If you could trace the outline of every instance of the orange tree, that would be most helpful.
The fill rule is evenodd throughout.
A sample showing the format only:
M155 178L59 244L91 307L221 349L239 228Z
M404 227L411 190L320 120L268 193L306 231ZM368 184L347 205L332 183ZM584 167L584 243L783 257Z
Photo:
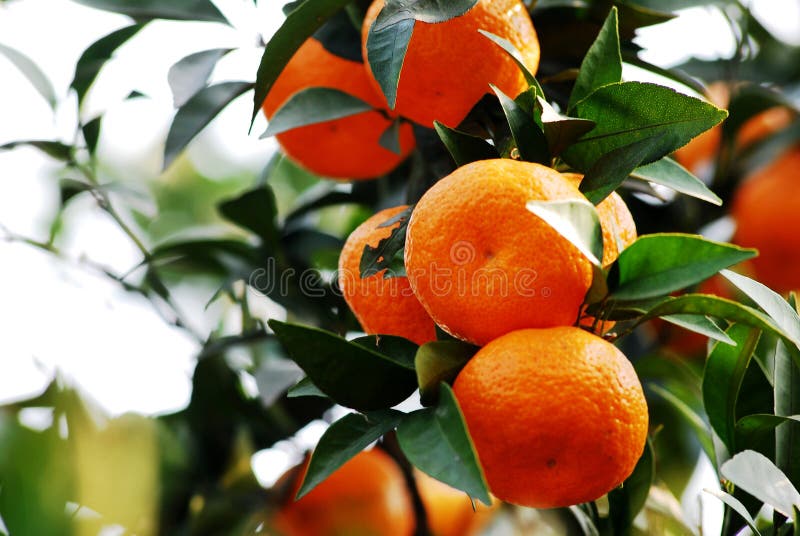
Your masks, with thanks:
M777 155L794 150L800 137L794 102L778 89L798 83L799 50L777 40L739 3L718 0L738 37L736 55L727 62L691 61L672 71L642 61L633 38L638 28L668 21L677 9L707 3L693 0L561 1L478 0L428 1L301 0L285 5L286 20L266 44L253 80L208 84L209 74L227 49L200 51L181 60L169 72L178 107L165 142L164 168L172 166L195 136L235 98L253 91L253 120L263 109L283 150L246 189L214 197L213 222L227 221L229 234L169 241L142 234L146 217L125 218L98 174L97 146L103 116L76 125L76 141L18 140L1 149L32 146L63 163L62 209L78 196L91 194L139 248L143 259L130 273L107 275L166 310L167 320L188 330L171 288L200 276L215 283L209 302L224 301L242 314L241 330L203 333L189 406L168 416L103 419L78 392L56 380L42 395L2 407L0 422L0 516L10 534L71 534L115 523L136 534L369 533L420 535L485 528L525 531L525 509L544 508L539 523L587 534L696 533L675 507L699 456L709 459L722 484L706 491L724 504L720 533L794 534L800 503L800 315L792 289L799 287L798 266L781 264L780 294L759 282L758 246L789 264L796 258L787 220L797 203L791 165L775 165L739 190L739 183ZM71 85L80 105L113 52L154 19L228 22L210 1L79 0L83 4L128 15L134 22L93 43L79 59ZM348 413L329 425L306 462L268 489L258 484L249 465L250 455L290 437L334 406ZM703 95L702 81L723 81L730 88L729 111L662 85L623 80L623 62L643 68ZM451 506L440 512L427 489L429 476L463 494L462 506L481 501L479 524ZM677 351L658 332L668 323L707 339L704 361ZM687 170L670 156L714 128L707 168ZM779 106L785 118L745 146L738 134L758 115ZM52 408L58 424L34 431L15 417L31 407ZM706 238L736 196L737 237ZM281 320L254 315L247 289L283 308ZM721 272L736 299L695 292L699 284ZM0 48L47 94L40 71L16 51ZM10 236L58 256L56 224L48 242ZM367 458L380 459L379 468L360 470L356 486L347 473ZM181 210L198 193L189 186L169 207ZM259 395L254 398L242 385L243 375L255 376ZM243 349L251 352L248 361L231 357ZM97 516L76 516L75 504ZM371 444L381 455L361 454Z

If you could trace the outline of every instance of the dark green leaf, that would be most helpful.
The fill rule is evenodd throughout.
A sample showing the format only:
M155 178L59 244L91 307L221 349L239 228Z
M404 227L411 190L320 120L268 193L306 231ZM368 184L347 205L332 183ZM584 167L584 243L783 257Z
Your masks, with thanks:
M150 264L158 267L184 265L189 267L193 271L204 271L237 277L248 277L254 269L262 265L263 260L257 249L247 243L234 240L220 239L200 239L165 243L159 245L152 250L149 260Z
M737 454L721 466L720 471L721 475L735 485L787 517L792 516L793 506L800 504L800 494L781 470L763 454L751 450L747 450Z
M72 198L81 193L92 189L92 185L90 184L72 179L65 178L59 181L60 198L61 206L64 207Z
M88 150L91 154L95 153L99 138L102 119L102 116L98 116L82 125L82 131Z
M397 437L401 448L411 463L427 474L489 505L491 501L485 478L457 401L450 387L442 382L437 406L416 411L407 415L397 429Z
M796 346L787 344L779 339L776 346L774 361L774 410L776 418L789 419L791 415L800 413L800 357L800 352ZM800 482L800 422L788 422L775 430L775 461L779 468L795 483Z
M684 145L694 137L723 120L728 113L704 101L681 94L671 89L654 84L638 82L624 82L603 86L575 105L572 112L578 117L595 121L597 126L563 153L565 161L584 173L603 155L613 150L647 138L661 135L659 150L651 152L651 157L645 164L655 161Z
M742 248L734 245L711 241L696 235L676 234L655 234L642 236L621 253L617 262L618 271L616 279L610 278L611 297L618 300L635 300L664 295L700 282L721 270L755 256L755 250Z
M631 177L668 187L678 192L709 202L718 206L722 204L722 200L699 179L672 159L666 157L647 165L639 167L631 173Z
M629 532L635 518L645 505L650 489L655 477L655 465L653 449L648 439L644 450L631 475L623 482L622 486L613 490L608 494L609 508L609 517L615 534L625 534Z
M704 491L712 495L720 500L740 515L757 536L761 536L761 534L758 530L755 521L749 513L744 505L737 499L731 495L721 490L709 489L705 488Z
M461 16L474 7L478 0L388 0L382 12L385 17L385 24L393 24L398 21L410 18L423 22L432 24L445 22L451 19Z
M360 31L363 20L363 14L359 13L360 22L351 17L350 10L357 9L355 5L351 4L331 17L319 30L314 33L314 39L320 42L327 51L341 58L360 63L363 62Z
M385 10L382 10L369 31L367 41L367 58L371 72L381 88L390 109L394 109L396 102L398 85L405 55L413 32L415 22L413 18L402 19L390 24L386 24Z
M556 156L558 155L575 141L595 127L595 123L589 120L565 116L558 113L547 101L540 97L537 97L537 106L540 110L542 123L545 135L551 155Z
M382 335L368 335L352 339L350 342L360 345L378 352L389 358L397 364L409 370L415 370L414 360L418 349L418 345L407 339L397 336L380 334Z
M287 391L287 398L296 398L300 397L311 396L327 398L327 395L317 388L311 380L307 377L305 377Z
M504 50L515 62L523 74L529 86L535 88L538 96L544 97L544 93L540 85L525 63L521 52L508 40L479 28L480 33L492 41Z
M378 227L393 227L390 236L381 240L375 248L368 245L365 246L360 262L360 277L365 278L376 274L387 269L386 276L394 275L392 268L392 263L395 256L404 250L407 226L414 206L410 206L383 223Z
M434 121L434 128L451 155L457 166L461 166L472 162L481 160L499 158L499 154L496 148L483 139L451 128L437 121Z
M400 129L402 125L402 120L398 119L394 119L391 123L381 134L378 141L380 146L398 155L402 153L400 137Z
M728 335L736 342L736 347L723 343L717 343L709 354L703 376L703 399L705 409L712 427L731 453L736 452L736 408L744 376L758 341L760 333L758 329L740 324L735 324L727 330Z
M619 83L622 79L622 61L620 51L618 24L618 13L616 7L612 7L597 37L584 58L572 91L567 109L569 112L580 101L602 86L613 83Z
M427 343L419 347L415 359L415 365L421 397L422 405L429 405L434 404L439 393L439 383L444 382L451 383L471 357L477 352L478 348L468 343L460 341L450 340L446 341L436 341Z
M393 358L356 343L350 342L332 333L310 327L270 320L269 324L290 357L302 368L317 387L338 404L362 411L389 408L406 399L416 389L416 377L414 372L397 363Z
M205 88L196 93L188 102L177 111L170 128L165 145L164 160L164 169L166 169L191 141L198 134L233 100L254 87L251 83L243 82L223 82Z
M163 19L228 23L228 21L210 0L182 0L178 2L165 2L161 0L74 0L77 2L94 8L127 15L137 20Z
M118 48L143 28L145 24L135 24L115 31L96 41L85 50L77 62L73 79L69 86L77 92L79 105L83 102L86 94L104 65Z
M528 201L525 208L540 218L554 229L572 244L591 262L596 266L600 266L603 255L603 239L599 216L594 206L586 200L576 199L549 201Z
M54 159L65 161L71 160L72 147L60 142L45 140L26 140L7 143L0 146L0 151L14 149L21 146L28 146L33 147L43 152Z
M221 202L218 207L221 214L230 221L256 234L267 247L276 248L278 239L277 218L277 209L275 196L271 188L266 184L246 192L236 198Z
M490 84L498 98L502 107L521 158L527 161L549 165L550 158L547 140L542 130L531 115L530 115L512 99L495 86Z
M751 414L743 417L736 422L736 431L738 435L745 436L760 435L773 432L780 425L786 423L800 423L800 415L793 415L783 416L771 414Z
M277 110L269 122L267 129L261 137L263 138L271 136L300 127L329 121L373 110L372 106L363 100L336 89L320 87L311 87L298 92Z
M716 323L707 316L695 315L684 315L679 314L661 317L663 320L691 331L705 336L711 339L735 346L736 344Z
M217 62L232 49L218 48L194 53L183 58L170 67L168 74L168 80L173 96L173 103L175 108L181 108L188 100L205 86L215 67Z
M58 99L52 84L49 79L33 61L21 52L13 48L0 44L0 53L15 65L30 82L36 90L46 101L54 110Z
M369 445L391 430L397 427L404 414L393 410L387 410L364 415L352 413L345 416L332 424L322 436L313 453L303 482L296 496L298 500L313 489L339 468Z
M716 454L710 431L706 423L691 407L678 397L666 389L654 383L648 383L646 387L650 391L656 394L671 406L683 417L685 421L692 429L703 450L713 463L716 458Z

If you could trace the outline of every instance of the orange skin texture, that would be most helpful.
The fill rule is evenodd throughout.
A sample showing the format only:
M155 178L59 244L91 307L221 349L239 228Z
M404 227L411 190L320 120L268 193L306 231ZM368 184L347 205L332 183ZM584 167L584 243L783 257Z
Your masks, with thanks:
M410 221L406 238L405 265L412 289L435 322L450 334L481 346L503 334L522 328L570 325L577 321L580 306L592 280L592 265L578 250L545 222L526 209L526 203L531 200L585 199L575 185L553 169L537 164L505 159L495 159L470 163L456 170L429 189L417 204Z
M392 122L378 111L368 111L338 119L297 128L277 135L277 139L286 154L305 169L325 177L348 179L367 179L382 175L394 169L416 146L411 126L405 122L400 129L401 154L397 154L379 145L379 138ZM337 89L366 101L379 110L383 108L381 97L374 91L361 63L348 60L327 52L319 41L311 38L300 47L279 77L261 107L268 119L297 92L312 87L325 87Z
M338 536L342 535L365 536L411 536L415 527L413 507L401 471L390 457L381 451L374 449L362 452L347 462L327 479L298 501L290 500L275 516L274 525L282 536ZM292 500L303 480L298 477L291 495Z
M385 270L366 278L360 278L360 262L365 246L376 247L382 239L387 238L399 223L391 227L381 228L379 226L407 208L405 205L382 210L371 217L350 234L341 252L339 266L339 284L345 299L366 333L394 335L404 337L420 345L436 339L435 324L415 296L406 277L398 277L384 278Z
M481 0L465 14L441 23L433 24L416 21L400 75L395 112L424 126L432 127L434 119L452 127L457 126L484 94L491 91L489 84L493 84L513 99L528 87L520 70L510 57L498 46L477 31L481 29L509 40L521 52L526 65L533 74L538 68L540 52L538 38L524 4L519 0ZM383 0L376 0L367 11L362 28L363 57L367 58L366 44L369 31L384 5ZM370 78L379 94L380 87L370 71Z
M475 536L490 520L492 515L499 505L499 501L493 501L492 506L488 507L477 501L473 511L472 503L466 493L455 489L415 469L415 480L428 517L428 524L433 536Z
M745 179L734 195L731 212L737 226L734 242L740 245L759 249L759 256L751 261L755 277L760 281L778 292L786 292L800 288L800 236L797 232L800 224L800 146L795 146L770 164Z
M648 427L648 411L641 385L632 365L618 349L601 338L573 327L513 331L486 345L467 364L456 379L454 389L492 493L501 500L524 506L539 508L562 507L595 500L619 485L631 474L645 446Z

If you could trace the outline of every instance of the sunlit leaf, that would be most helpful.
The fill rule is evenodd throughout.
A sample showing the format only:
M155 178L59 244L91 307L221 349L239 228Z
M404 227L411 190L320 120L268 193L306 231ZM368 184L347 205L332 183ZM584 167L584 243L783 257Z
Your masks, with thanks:
M622 62L620 51L618 24L618 12L616 7L612 7L596 39L584 58L572 91L567 109L569 111L580 101L598 88L608 84L621 82L622 76Z
M721 466L720 471L722 476L743 490L787 517L792 516L794 506L800 504L800 494L781 470L763 454L751 450L747 450L737 454Z
M666 157L645 166L638 167L631 173L631 177L667 187L684 194L718 205L722 205L722 200L699 179L672 159Z
M603 255L603 239L599 216L594 206L587 201L578 199L550 201L530 201L526 204L526 208L543 220L557 231L572 244L591 262L596 266L600 266Z
M42 71L34 61L20 51L6 45L0 44L0 54L3 55L17 67L30 82L36 90L45 100L49 104L51 108L55 109L57 98L52 84L49 79Z
M218 48L198 52L188 55L171 66L168 73L168 80L173 96L173 104L175 108L181 108L192 96L205 87L218 61L233 49Z

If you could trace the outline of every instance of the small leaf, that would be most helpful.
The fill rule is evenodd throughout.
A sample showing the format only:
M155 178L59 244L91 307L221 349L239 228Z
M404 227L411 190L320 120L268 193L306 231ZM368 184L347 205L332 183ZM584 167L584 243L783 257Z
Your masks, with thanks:
M165 2L161 0L74 0L77 2L90 7L127 15L139 21L158 19L213 22L229 23L215 5L209 0L182 0L178 2Z
M385 10L382 10L369 31L367 41L367 58L371 72L379 85L390 109L394 109L396 104L398 86L405 55L411 39L415 23L414 18L407 18L399 20L391 24L386 24Z
M267 184L246 192L236 198L224 201L219 204L219 212L228 220L256 234L264 244L274 250L277 246L279 233L277 226L277 207L274 192Z
M460 341L450 340L446 341L435 341L427 343L419 347L414 362L418 380L422 405L430 405L434 403L439 393L439 384L443 382L452 382L469 359L477 352L478 348L468 343Z
M760 435L774 431L779 426L785 423L800 423L800 415L794 415L784 416L769 414L751 414L743 417L736 422L736 434L746 436Z
M305 377L287 391L287 398L296 398L308 396L327 398L327 395L317 388L311 380L307 377Z
M386 410L363 415L352 413L347 415L332 424L322 436L312 454L306 474L302 484L296 495L296 501L308 493L348 461L386 433L398 426L404 414L393 410Z
M81 193L92 189L92 185L87 183L71 179L65 178L59 181L60 198L61 206L64 207L72 198Z
M608 84L621 82L622 78L622 60L620 50L618 23L618 13L616 7L612 7L600 30L598 35L583 60L569 100L567 111L572 110L576 104L597 89Z
M267 129L261 137L263 138L279 134L300 127L330 121L373 110L371 105L359 98L334 88L313 87L299 91L278 109L269 121Z
M363 411L389 408L405 400L416 389L416 376L414 372L397 363L390 357L356 343L350 342L332 333L315 328L271 320L268 323L291 358L303 369L314 384L324 393L340 405Z
M475 161L499 158L499 154L496 148L485 140L481 138L451 128L437 121L434 121L434 128L451 155L457 166L462 166Z
M589 120L565 116L558 113L547 101L540 97L537 97L537 105L540 110L543 127L551 155L555 156L559 155L576 140L591 130L595 127L595 123Z
M378 142L380 146L398 155L402 153L400 134L400 129L402 125L402 120L398 118L392 121L388 127L381 133Z
M737 454L721 466L720 471L721 475L735 485L787 517L791 517L794 505L800 505L800 494L783 472L779 469L764 455L751 450L747 450Z
M761 536L761 534L758 530L755 521L749 513L744 505L737 499L731 495L723 491L705 488L703 491L712 495L720 500L740 515L745 521L756 536Z
M99 139L101 124L102 120L102 116L98 116L82 125L81 129L89 152L93 155L95 153Z
M529 86L535 88L538 96L544 97L544 93L540 85L525 63L521 52L508 40L479 28L480 33L492 41L506 52L515 62L523 74Z
M450 387L443 383L440 386L439 402L436 407L419 410L408 414L397 429L397 438L402 451L413 465L434 478L464 492L487 505L491 503L488 486L457 401Z
M621 486L609 492L608 496L609 506L609 516L615 534L627 534L635 518L645 505L650 489L655 477L655 465L653 449L648 439L644 450L633 471Z
M530 115L512 99L495 86L490 84L490 86L497 96L502 107L521 158L527 161L549 165L550 159L547 140L542 130L531 115Z
M375 248L366 245L362 254L359 267L361 278L366 278L379 273L387 269L386 275L394 275L392 268L393 258L404 250L407 226L414 206L410 206L380 225L379 228L393 227L390 236L381 240Z
M164 155L164 168L165 170L193 139L229 104L236 98L253 88L252 83L242 82L224 82L201 89L183 106L176 113L167 136Z
M722 200L699 179L672 159L666 157L647 165L639 167L630 174L632 178L639 179L670 188L676 191L711 203L718 206L722 205Z
M55 109L57 102L57 96L50 80L37 65L27 56L21 52L11 47L0 44L0 54L4 55L29 81L40 95L42 96L52 109Z
M620 253L617 263L616 279L610 277L611 297L618 300L635 300L664 295L700 282L721 270L755 256L755 250L742 248L731 244L710 241L698 235L676 234L655 234L642 236Z
M528 210L540 218L557 231L580 251L593 265L600 266L603 255L603 239L599 216L594 206L586 200L576 199L548 201L530 201L525 205Z
M194 95L199 91L204 88L218 61L232 49L219 48L193 53L183 58L170 67L168 74L168 80L173 96L173 103L175 108L180 108Z
M28 146L36 148L49 156L55 159L63 161L69 161L72 157L72 147L60 142L45 140L25 140L21 141L10 142L0 146L0 151L7 150L11 150L21 146Z
M670 315L661 317L663 320L688 330L705 336L709 338L732 346L736 346L736 342L732 339L712 320L708 316L696 315L684 315L678 314L676 315Z
M445 2L441 0L390 0L385 3L384 9L386 24L393 24L398 21L410 18L423 22L431 24L441 23L463 15L475 6L478 0L449 0Z

